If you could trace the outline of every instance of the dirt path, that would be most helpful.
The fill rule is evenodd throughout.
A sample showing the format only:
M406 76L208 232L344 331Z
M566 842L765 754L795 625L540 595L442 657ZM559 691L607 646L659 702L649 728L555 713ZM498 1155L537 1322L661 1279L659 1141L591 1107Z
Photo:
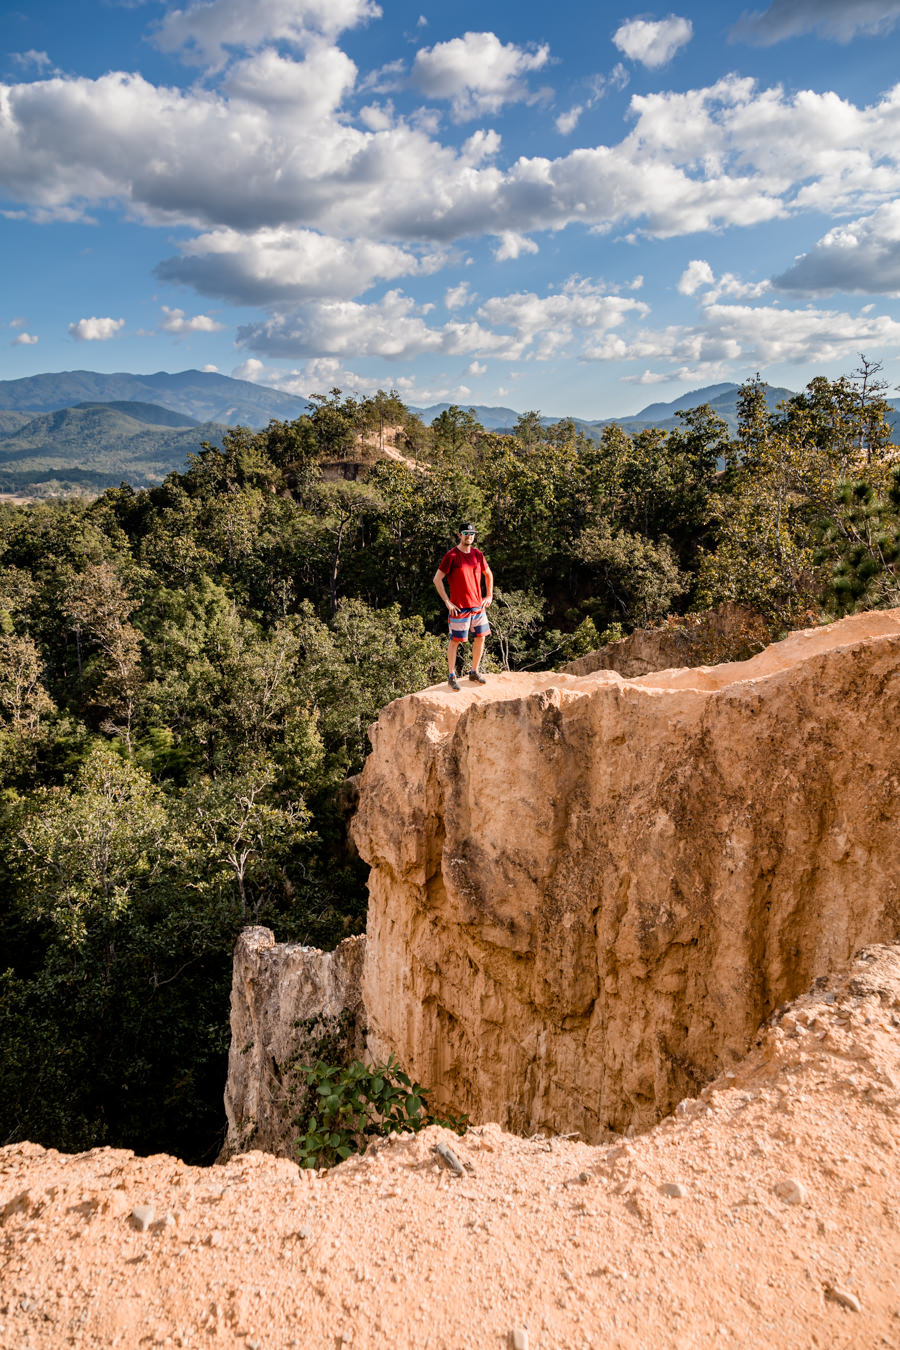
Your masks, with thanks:
M196 1170L166 1156L144 1158L105 1148L70 1157L26 1143L0 1150L0 1345L6 1350L57 1350L61 1347L217 1346L257 1350L405 1347L411 1350L464 1350L514 1346L545 1350L753 1347L759 1349L900 1347L900 949L875 947L841 977L791 1006L746 1060L644 1137L594 1148L565 1139L518 1139L488 1124L459 1138L437 1128L385 1142L379 1149L319 1177L261 1153L242 1154L223 1167ZM462 1177L453 1176L432 1149L442 1141L466 1164Z

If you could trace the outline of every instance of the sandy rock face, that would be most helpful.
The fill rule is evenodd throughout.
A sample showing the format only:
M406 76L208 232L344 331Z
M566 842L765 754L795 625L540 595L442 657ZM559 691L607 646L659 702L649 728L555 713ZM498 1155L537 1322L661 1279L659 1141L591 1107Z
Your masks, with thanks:
M225 1099L228 1133L222 1156L223 1160L249 1147L284 1155L291 1155L291 1064L324 1031L348 1040L355 1054L362 1053L364 1042L364 1017L361 995L361 978L365 937L348 937L331 953L294 944L276 944L273 933L265 927L246 928L236 944L231 1002L231 1042Z
M363 1155L319 1175L258 1151L239 1155L223 1166L196 1169L164 1155L144 1158L104 1147L71 1157L27 1143L0 1148L0 1342L4 1350L123 1350L215 1347L219 1350L386 1350L506 1350L524 1343L531 1350L733 1350L867 1350L898 1345L900 1114L900 949L877 946L773 1018L748 1056L647 1134L598 1146L556 1137L518 1138L487 1122L460 1138L438 1127L377 1142ZM458 1156L462 1176L442 1164L441 1145Z
M758 651L764 644L765 629L762 621L752 609L729 602L694 616L685 617L672 626L636 630L626 638L608 644L561 667L565 673L582 676L601 670L613 670L628 679L671 668L693 667L708 663L742 659Z
M747 662L662 672L626 681L615 673L506 675L456 694L441 686L395 701L379 717L353 830L362 857L371 864L369 924L363 986L372 1054L394 1053L416 1078L435 1089L435 1100L518 1132L575 1130L595 1142L610 1128L647 1127L743 1055L762 1020L867 943L892 940L900 930L900 610L861 615L787 638Z

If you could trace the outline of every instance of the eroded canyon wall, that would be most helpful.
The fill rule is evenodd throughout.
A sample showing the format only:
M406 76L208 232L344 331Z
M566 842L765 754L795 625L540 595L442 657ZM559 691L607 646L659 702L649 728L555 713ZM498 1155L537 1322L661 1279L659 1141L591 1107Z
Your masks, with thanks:
M893 940L900 930L900 610L861 615L785 639L747 662L622 678L613 672L497 676L483 689L436 687L389 704L375 728L353 831L362 857L371 865L369 921L363 983L371 1054L393 1054L445 1104L520 1132L575 1130L594 1141L609 1127L647 1126L744 1053L765 1016L867 943Z
M365 1044L365 1016L360 993L365 937L347 937L332 953L296 944L277 944L270 929L260 926L243 930L235 949L231 1003L231 1040L225 1101L228 1131L221 1161L249 1147L288 1156L292 1155L293 1118L297 1111L295 1061L319 1058L324 1043L340 1038L352 1055L363 1055Z

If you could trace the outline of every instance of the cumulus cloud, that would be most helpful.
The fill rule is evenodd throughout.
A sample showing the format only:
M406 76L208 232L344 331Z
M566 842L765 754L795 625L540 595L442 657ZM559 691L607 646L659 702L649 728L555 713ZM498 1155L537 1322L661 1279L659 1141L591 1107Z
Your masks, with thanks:
M742 298L757 298L770 289L771 284L767 279L756 283L743 281L731 272L726 272L717 278L708 262L704 260L692 260L684 271L677 285L679 292L686 295L693 295L702 289L706 292L703 298L704 303L708 304L726 295Z
M836 292L900 295L900 200L884 204L874 214L832 229L807 253L797 258L790 268L772 280L773 285L783 290L809 295L827 295Z
M555 120L555 124L558 131L563 135L569 135L575 129L583 111L583 105L575 105L567 111L559 115Z
M214 364L208 363L201 368L204 373L219 373L219 368Z
M253 382L259 382L260 378L263 374L265 369L263 362L256 358L248 358L233 369L231 373L232 378L241 379Z
M32 345L37 344L39 340L37 336L29 334L28 332L21 332L12 340L11 345Z
M729 76L704 89L660 92L631 99L633 127L619 143L577 148L558 158L522 155L504 166L496 134L480 131L459 146L440 143L433 124L396 118L377 130L356 125L335 101L346 84L346 69L308 52L312 87L297 104L280 94L298 85L292 67L306 64L259 53L265 66L240 66L232 95L205 88L163 89L139 77L113 73L95 80L58 78L0 88L0 189L38 218L80 218L91 204L115 205L150 223L183 225L202 234L194 254L165 264L166 274L230 297L268 268L276 231L296 239L298 250L324 248L301 235L304 230L344 242L352 254L357 241L406 253L480 234L526 236L576 223L605 231L620 225L660 237L755 224L802 211L871 211L900 193L900 85L867 107L828 93L759 88L753 80ZM406 264L396 253L377 262L375 277L401 276ZM275 72L281 93L261 102L265 68ZM288 285L304 284L293 270Z
M311 303L259 323L248 324L238 330L238 342L268 357L374 356L394 360L407 360L425 353L518 359L526 355L543 360L572 347L577 349L588 333L595 335L616 327L629 315L643 316L650 308L638 300L615 295L590 282L572 278L560 291L543 296L526 291L486 300L472 321L453 320L434 326L426 322L431 306L420 306L398 290L390 291L379 301L368 305L350 301Z
M501 232L498 244L494 251L494 255L497 261L514 260L524 254L535 254L539 253L539 247L535 241L513 231L507 230Z
M210 332L221 331L225 325L202 313L188 318L182 309L169 307L164 305L162 309L165 316L160 325L163 331L179 336L199 332Z
M688 19L672 15L665 19L657 21L640 19L632 19L622 24L613 35L612 41L624 55L652 69L660 68L668 63L679 49L691 40L693 33L692 22Z
M164 51L181 53L187 60L220 67L226 59L226 49L254 50L276 41L303 47L321 37L333 39L342 32L381 14L381 8L371 0L256 0L250 5L244 0L194 0L183 9L171 9L162 20L155 34L155 42Z
M700 324L641 330L626 338L614 332L584 348L584 358L603 361L644 360L667 362L667 371L646 371L641 381L649 383L654 377L686 379L688 372L708 378L725 372L736 363L761 367L770 364L822 364L845 359L862 350L871 350L886 346L900 348L900 323L887 316L864 313L857 315L811 307L791 309L776 305L722 304L716 301L703 305Z
M116 336L125 325L125 320L108 317L92 317L81 319L68 325L69 334L75 339L81 341L106 341Z
M233 106L244 102L269 110L276 116L299 117L311 123L326 119L337 110L356 82L357 70L355 63L340 49L330 44L318 43L299 60L283 56L273 49L267 48L231 65L222 85Z
M368 289L377 281L408 275L430 274L446 263L445 253L432 251L419 255L405 248L369 241L339 239L308 230L277 227L247 233L225 228L202 234L182 244L183 257L170 258L159 264L155 272L162 281L188 284L202 294L224 298L238 304L257 305L283 304L308 298L328 296L348 298Z
M545 66L549 58L549 48L546 44L530 50L511 43L503 45L493 32L466 32L464 36L418 50L410 76L414 84L431 99L449 99L455 120L462 121L481 114L497 112L505 103L527 99L533 96L524 76Z
M711 266L704 260L692 260L681 276L677 286L679 292L686 295L693 295L702 286L713 285L714 276Z
M480 377L486 373L487 368L486 364L473 359L466 368L465 372L466 374Z
M900 18L900 0L816 0L773 0L767 9L744 13L732 29L730 37L763 46L769 46L786 39L813 32L845 44L859 34L872 35L892 31Z
M449 310L460 308L471 302L474 298L470 291L469 283L464 281L454 287L450 288L445 292L444 299L445 307Z
M442 348L442 332L428 326L413 300L398 291L389 291L379 302L367 305L351 301L313 301L288 314L276 315L262 322L245 325L238 329L238 342L269 357L378 356L393 359L405 359Z

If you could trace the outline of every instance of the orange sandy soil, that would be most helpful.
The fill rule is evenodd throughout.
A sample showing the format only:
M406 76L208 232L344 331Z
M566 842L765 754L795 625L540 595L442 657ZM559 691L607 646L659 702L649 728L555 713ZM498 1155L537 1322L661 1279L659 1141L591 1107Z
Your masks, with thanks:
M393 1139L325 1174L302 1173L290 1161L252 1152L203 1170L163 1155L142 1159L125 1150L99 1149L72 1157L26 1143L0 1149L0 1345L6 1350L57 1350L61 1347L217 1346L259 1350L344 1346L463 1350L497 1347L652 1350L656 1347L900 1347L900 948L872 947L844 974L787 1008L743 1061L645 1136L592 1147L568 1138L514 1138L489 1123L460 1138L438 1128ZM464 1177L452 1175L432 1149L445 1142L466 1166Z

